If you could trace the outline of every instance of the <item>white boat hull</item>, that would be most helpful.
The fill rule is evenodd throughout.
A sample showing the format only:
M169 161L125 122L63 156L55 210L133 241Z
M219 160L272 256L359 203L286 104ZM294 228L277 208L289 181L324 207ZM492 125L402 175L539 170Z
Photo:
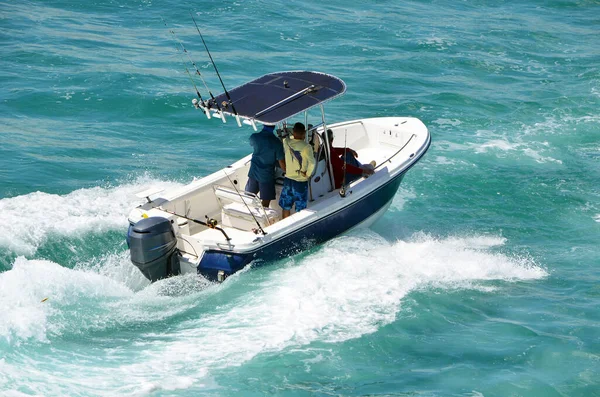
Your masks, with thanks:
M282 220L277 220L281 211L275 200L266 212L255 206L251 198L246 199L243 192L246 181L251 156L246 157L228 167L169 194L164 195L133 210L128 219L132 226L141 219L149 217L163 217L171 220L179 252L182 273L197 272L210 279L221 280L253 261L258 264L293 254L330 239L353 228L369 226L382 216L388 208L405 174L426 152L430 144L430 135L425 126L417 118L368 118L329 126L335 133L334 147L346 145L357 151L362 162L374 160L379 164L374 175L351 182L343 198L337 189L332 189L326 167L318 167L311 180L311 199L307 208ZM217 227L203 226L206 220L216 220Z

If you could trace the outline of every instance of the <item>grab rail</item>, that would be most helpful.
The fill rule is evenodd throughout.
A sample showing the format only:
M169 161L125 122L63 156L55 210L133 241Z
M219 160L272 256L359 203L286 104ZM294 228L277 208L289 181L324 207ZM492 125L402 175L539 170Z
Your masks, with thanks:
M410 142L416 135L417 134L412 134L411 136L403 146L391 156L373 169L373 171L375 171L386 163L389 162L407 146ZM340 190L340 194L344 197L345 197L345 189L349 184L345 185L343 185ZM362 176L354 181L353 182L357 181L361 179L366 179L366 176L363 174ZM344 192L344 194L341 193Z
M416 135L417 134L412 134L408 141L396 152L391 156L376 167L373 169L376 170L380 167L387 162L391 162L391 159L401 152L410 142Z

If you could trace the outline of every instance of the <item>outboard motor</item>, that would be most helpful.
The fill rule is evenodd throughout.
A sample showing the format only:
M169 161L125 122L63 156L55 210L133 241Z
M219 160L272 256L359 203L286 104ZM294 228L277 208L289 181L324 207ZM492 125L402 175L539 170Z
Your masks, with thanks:
M171 224L168 219L160 217L151 217L142 219L129 227L127 239L129 245L132 263L152 282L180 273L180 267L177 248L176 247L177 241Z

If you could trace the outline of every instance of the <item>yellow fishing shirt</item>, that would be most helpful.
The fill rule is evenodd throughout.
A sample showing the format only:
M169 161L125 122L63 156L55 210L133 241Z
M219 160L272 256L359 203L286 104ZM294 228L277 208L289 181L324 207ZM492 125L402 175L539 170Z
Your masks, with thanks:
M286 177L299 182L304 182L309 180L315 167L315 161L312 146L307 143L303 140L297 140L292 137L288 137L283 140L283 146L285 154L286 170ZM301 171L305 173L304 175Z

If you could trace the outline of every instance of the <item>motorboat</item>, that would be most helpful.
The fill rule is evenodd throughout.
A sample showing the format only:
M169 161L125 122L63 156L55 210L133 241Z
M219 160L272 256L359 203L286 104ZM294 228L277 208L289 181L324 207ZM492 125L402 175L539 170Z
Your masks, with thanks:
M146 201L130 212L127 239L133 263L153 282L172 275L197 273L210 280L221 281L250 264L259 265L300 252L355 228L369 226L384 214L390 205L407 171L419 161L429 148L431 139L427 128L419 119L411 117L388 117L366 118L327 124L323 104L344 94L347 86L339 77L313 71L287 71L267 74L208 100L193 100L193 106L212 120L233 121L256 132L260 125L273 125L280 138L290 131L288 126L300 120L310 127L306 138L313 147L317 165L309 181L308 207L283 219L277 198L265 209L256 195L245 191L252 153L226 167L184 186L165 191L150 188L137 196ZM363 163L372 161L376 164L373 174L344 184L339 190L335 188L328 141L323 135L330 128L334 134L333 146L352 148ZM284 172L277 168L276 189L278 199L283 185Z

